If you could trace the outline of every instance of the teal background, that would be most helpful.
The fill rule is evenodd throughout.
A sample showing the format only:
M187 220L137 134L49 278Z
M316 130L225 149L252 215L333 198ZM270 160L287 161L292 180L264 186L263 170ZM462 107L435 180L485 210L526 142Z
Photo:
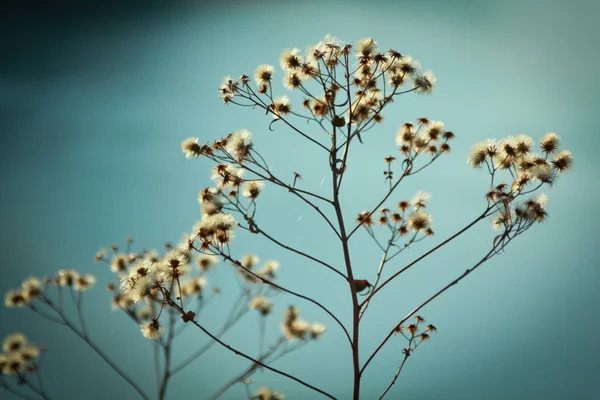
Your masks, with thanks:
M0 292L17 286L29 275L45 275L66 267L97 275L99 283L86 299L86 314L94 339L139 382L152 391L151 345L124 316L109 311L109 296L103 288L112 274L91 261L96 251L131 234L139 247L159 248L164 241L176 241L199 217L196 193L209 183L209 162L185 159L179 148L182 139L195 135L205 142L244 127L254 133L258 149L282 178L300 171L307 188L329 188L326 160L316 160L314 149L283 126L268 131L269 116L249 109L223 105L216 90L225 75L251 74L259 63L275 64L279 83L278 56L285 47L305 48L329 33L351 44L364 37L375 37L383 50L391 47L414 57L435 73L439 81L431 96L405 96L388 108L384 124L368 133L364 145L354 147L342 199L347 219L372 206L385 188L381 179L382 158L395 151L394 138L399 124L423 116L442 121L457 134L452 153L401 186L391 204L422 190L432 193L431 206L436 236L415 246L389 266L396 270L456 231L481 211L488 176L467 166L466 157L472 144L484 139L524 133L538 139L547 131L556 131L575 158L575 168L548 191L550 219L511 244L507 252L484 266L423 310L422 315L440 331L411 357L389 398L432 399L600 399L599 300L598 201L597 115L599 102L597 17L600 7L595 1L428 1L308 2L276 2L130 3L126 6L16 6L1 17L0 113L1 247ZM42 373L54 399L137 398L132 390L69 331L41 320L27 310L0 310L0 336L20 330L33 342L49 346ZM472 265L489 247L494 234L487 221L389 286L370 308L361 331L363 361L396 322L424 299ZM322 321L330 327L323 339L280 361L275 365L343 399L351 397L351 357L340 331L321 310L288 296L277 296L275 314L267 321L271 340L278 334L280 315L289 303L301 306L305 319ZM283 191L269 186L259 204L258 222L284 240L341 266L341 250L317 215ZM238 232L233 253L255 252L264 260L275 258L281 261L280 284L311 294L350 324L350 300L346 285L333 274L254 237ZM174 379L169 390L170 398L205 398L248 363L217 347ZM396 337L368 368L363 385L363 398L377 398L394 375L405 343ZM216 329L235 287L230 266L222 264L209 280L223 289L223 299L214 302L202 317L208 328ZM351 242L356 275L372 280L381 252L362 231ZM266 384L285 392L289 399L314 398L315 394L276 374L257 373L253 389ZM225 341L255 354L258 320L251 314ZM206 341L204 334L189 330L174 350L179 358ZM244 398L243 387L237 386L225 398Z

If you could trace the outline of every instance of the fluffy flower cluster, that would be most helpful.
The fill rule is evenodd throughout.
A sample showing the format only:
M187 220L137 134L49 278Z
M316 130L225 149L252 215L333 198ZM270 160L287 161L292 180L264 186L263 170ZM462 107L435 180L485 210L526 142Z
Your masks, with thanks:
M497 211L493 217L492 224L495 229L509 228L516 226L520 229L526 227L535 222L543 222L548 215L546 210L547 196L542 194L519 203L515 200L526 193L533 192L545 184L553 185L559 174L569 171L573 165L573 159L571 153L566 150L559 151L560 137L554 133L548 133L540 140L539 147L541 153L534 153L534 143L533 139L523 134L498 140L491 139L475 144L472 148L468 158L469 165L474 168L485 166L492 177L492 183L496 176L503 172L511 177L512 182L508 184L504 182L494 184L486 194L486 198L489 204L494 206Z
M94 276L89 274L81 275L76 271L72 270L59 270L53 278L45 277L42 279L35 277L31 277L23 281L20 288L7 291L4 303L7 308L18 307L23 307L30 306L34 300L42 296L47 286L51 284L58 287L68 287L80 292L84 292L94 285L96 280Z
M410 201L406 200L400 201L397 206L398 210L394 211L387 208L382 208L379 212L379 217L376 224L386 226L391 230L394 231L400 236L405 236L412 232L416 235L421 233L423 236L432 236L434 233L431 227L432 218L431 215L424 211L431 196L429 193L418 191ZM358 223L370 231L375 224L374 215L366 211L362 211L358 216L356 220Z
M0 375L11 376L21 375L25 373L35 371L38 367L37 363L41 352L41 348L35 345L29 344L25 336L19 333L15 333L5 337L2 347L3 352L0 355Z
M407 123L403 124L398 131L396 137L396 143L399 147L400 153L404 155L406 159L413 161L419 155L424 153L429 154L432 158L436 158L442 154L449 153L451 149L449 142L455 137L454 133L445 129L444 123L437 121L431 121L426 118L417 118L417 124Z
M116 274L119 284L109 284L108 289L113 293L112 304L113 310L122 310L139 323L142 334L149 339L156 339L160 337L162 329L158 316L167 296L171 299L183 302L189 299L200 298L205 294L208 283L204 274L218 264L219 258L210 254L200 254L196 260L194 251L198 238L196 234L183 234L182 238L176 245L165 244L167 250L163 255L155 251L142 250L138 253L120 253L117 246L112 246L113 255L110 259L105 250L99 251L96 257L97 262L102 261L109 265L111 270ZM211 191L201 192L200 197L209 198L213 195ZM197 275L193 276L191 265L195 260L197 268ZM211 216L221 215L218 210L213 210ZM219 289L213 288L216 294Z
M326 327L319 323L315 323L311 324L304 320L300 319L300 310L296 307L290 306L285 312L283 321L281 326L284 336L289 340L296 340L294 339L303 340L310 339L317 340L326 331Z
M260 261L259 257L254 254L247 254L241 258L240 264L244 268L237 268L238 273L245 283L246 282L252 284L261 281L257 277L249 273L245 269L252 271L256 275L271 281L277 278L276 274L280 266L279 262L275 260L269 260L265 262L261 268L255 270Z
M431 71L422 71L418 61L395 50L380 51L377 42L371 38L362 39L355 45L345 43L334 37L328 35L315 45L308 47L303 56L298 48L284 50L279 56L279 63L283 72L283 86L290 91L298 90L307 95L302 104L312 118L319 120L327 119L335 126L340 127L350 123L355 124L362 129L373 123L378 123L383 120L382 109L397 95L412 91L422 94L430 94L437 80ZM253 76L256 86L256 92L250 84L251 78L245 74L235 80L227 76L219 88L220 96L225 104L233 103L239 105L260 105L277 120L291 113L292 107L287 96L273 99L274 66L265 64L257 67ZM335 98L343 91L344 98L352 94L354 99L337 116L330 112L333 108L333 104L342 103ZM201 153L199 146L192 144L183 150L191 157ZM310 93L308 85L309 81L315 81L321 93ZM341 80L351 70L348 82Z

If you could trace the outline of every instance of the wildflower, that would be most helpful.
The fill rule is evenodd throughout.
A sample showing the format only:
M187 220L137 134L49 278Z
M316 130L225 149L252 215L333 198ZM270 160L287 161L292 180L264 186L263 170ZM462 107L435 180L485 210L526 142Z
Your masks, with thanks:
M491 144L488 140L487 142L481 142L476 144L472 146L468 159L468 163L472 168L476 168L481 166L487 158L489 146Z
M285 337L289 340L297 339L304 340L310 328L310 324L303 320L296 319L288 324L284 324L283 329L283 333Z
M161 264L152 264L147 261L144 261L138 264L133 265L128 274L128 275L122 277L120 287L123 295L128 296L125 298L121 298L115 299L120 303L116 305L122 306L121 302L126 305L128 301L136 303L148 295L155 286L157 282L156 272L165 272L157 268Z
M298 55L299 49L286 49L281 53L280 58L280 65L283 70L293 70L301 68L301 60Z
M105 259L106 254L106 250L104 249L100 249L96 254L94 258L94 262L96 262L96 263Z
M270 260L266 261L261 269L257 271L257 274L261 276L266 276L271 279L273 279L276 277L275 274L278 269L279 269L280 265L278 261L274 260Z
M252 201L256 200L256 199L261 192L264 187L265 186L263 182L259 181L248 181L245 186L242 194L250 200Z
M444 133L444 123L439 121L430 121L432 122L428 125L427 134L427 135L431 141L437 141Z
M542 138L540 142L540 146L543 152L548 153L553 153L557 151L560 144L560 137L556 133L549 132Z
M70 286L68 287L74 286L74 285L76 281L79 277L79 275L76 271L72 270L59 270L55 279L55 284L58 286Z
M327 101L323 95L322 97L318 98L316 98L312 104L312 111L314 115L319 116L324 116L328 113L329 107Z
M418 328L416 324L410 324L409 326L408 324L407 331L412 335L414 335L418 330Z
M26 362L30 362L36 359L40 354L40 349L38 346L32 345L26 345L19 349L18 352L23 358Z
M274 115L274 118L277 119L284 115L290 114L291 110L291 106L289 103L289 98L286 96L282 96L274 100L273 104L271 105L271 109Z
M407 216L407 221L409 228L415 231L423 230L429 228L431 223L431 215L428 214L422 211L416 211Z
M540 194L535 198L531 200L525 202L526 209L524 213L523 212L523 217L529 221L543 222L548 215L546 210L547 196L544 194Z
M197 262L198 268L199 268L201 272L206 272L212 269L219 262L219 258L217 256L206 254L202 254L198 257Z
M413 87L417 93L424 94L430 94L436 82L436 77L431 71L427 71L417 76L416 75L413 81Z
M302 82L307 79L306 75L291 70L287 70L284 75L283 80L283 84L286 89L290 90L294 90L302 86Z
M126 255L122 254L116 254L113 258L111 262L110 267L111 271L116 273L118 272L122 272L126 271L128 262L128 259Z
M78 276L74 283L74 289L81 292L85 292L88 289L95 284L96 280L94 276L90 274L87 275L79 276Z
M28 299L34 299L38 297L42 294L42 287L43 283L39 279L35 277L31 277L26 280L22 282L22 290L25 295Z
M223 200L217 195L215 189L211 188L210 189L215 191L215 193L210 195L209 197L205 197L203 194L204 189L200 192L199 199L201 206L200 210L202 215L213 215L220 212L224 204ZM204 199L206 200L201 200L201 198Z
M535 165L531 170L531 177L538 179L542 182L552 185L556 179L556 172L548 165Z
M528 136L522 134L518 134L514 139L516 146L517 151L520 155L524 155L530 152L534 142L532 138Z
M393 331L393 334L397 335L403 333L404 327L402 324L397 324Z
M363 212L359 214L356 220L359 224L364 226L368 228L370 226L374 223L371 215L367 211L363 211Z
M426 331L429 331L437 333L437 329L434 325L430 324L428 326L427 324Z
M419 336L420 340L424 342L428 340L429 340L430 337L429 334L425 333L421 333Z
M251 270L252 269L258 264L260 260L258 256L253 254L248 254L243 256L241 262L242 266L246 268Z
M418 315L413 318L417 321L417 324L420 324L425 322L425 319L422 317Z
M430 199L431 195L431 194L423 192L424 191L420 191L415 194L415 195L411 201L411 202L416 210L427 207L426 206L426 202Z
M233 156L239 162L247 159L253 146L252 135L249 131L245 129L240 130L235 132L229 138L225 147L225 150Z
M257 295L250 300L249 304L249 308L256 310L262 315L265 316L271 313L273 305L271 301L267 298L263 296Z
M20 374L25 368L26 364L24 359L21 354L17 352L13 352L5 355L6 358L2 368L1 374L4 375L12 376Z
M405 200L401 201L400 201L397 206L400 210L405 211L410 207L410 202Z
M213 170L211 178L218 186L220 190L231 187L238 187L243 181L242 179L244 171L243 169L234 167L230 164L218 164Z
M255 71L254 77L257 85L262 86L268 86L272 79L274 70L273 66L269 65L260 65Z
M21 290L11 290L6 292L5 297L5 302L4 300L5 307L9 308L18 307L23 307L29 304L30 300L25 292Z
M377 51L377 43L371 38L360 39L356 47L357 57L362 58L369 57L373 55L373 53Z
M24 335L19 333L15 333L8 336L4 339L2 347L4 352L8 353L17 351L23 347L27 344L27 340Z
M201 296L204 290L204 288L207 284L206 278L202 277L195 277L181 284L181 291L184 296Z
M162 330L157 318L153 318L150 322L145 322L139 326L144 337L153 340L160 338Z
M567 150L564 150L555 155L551 163L554 169L559 172L565 172L569 171L572 167L573 161L571 153Z
M187 270L188 258L182 253L176 250L172 250L165 255L162 260L161 265L158 266L157 270L159 273L159 279L163 279L169 282L177 280L184 276L188 272Z
M410 56L404 56L403 58L399 60L399 70L403 73L405 78L411 76L416 73L416 72L420 67L420 63L416 60L415 60Z
M186 158L198 157L201 153L201 149L198 140L200 139L191 137L182 142L181 147L183 153L184 151Z
M319 323L314 323L310 326L310 330L311 338L315 340L318 340L322 334L326 331L326 327L323 325Z

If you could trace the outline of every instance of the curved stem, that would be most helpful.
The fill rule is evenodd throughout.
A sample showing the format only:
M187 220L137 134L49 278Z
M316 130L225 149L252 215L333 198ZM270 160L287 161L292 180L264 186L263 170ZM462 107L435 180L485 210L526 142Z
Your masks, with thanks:
M369 301L373 296L394 279L408 269L426 257L453 240L469 229L484 218L489 209L486 209L486 211L475 219L470 223L459 231L450 237L433 248L416 259L384 281L380 286L371 292L369 296L365 299L361 305L361 307Z
M65 325L70 328L73 332L85 342L119 375L134 389L138 392L143 399L150 400L150 397L144 392L142 388L135 383L132 379L128 377L126 373L114 362L93 342L73 325L63 314L61 309L56 308L51 301L43 296L44 301L61 317Z
M219 254L225 259L231 262L238 267L242 269L247 273L251 275L263 283L267 284L285 292L310 302L314 304L320 308L328 314L342 329L346 335L346 336L351 345L352 341L348 332L346 328L343 324L335 315L319 302L311 298L296 292L290 290L276 284L257 274L251 270L242 265L242 263L232 258L228 255L219 250Z
M474 266L467 270L457 278L441 289L406 315L396 326L400 326L424 307L447 290L451 287L455 285L467 276L495 254L497 247L499 247L502 242L501 240L499 244L495 244L489 252L478 262ZM394 327L386 337L379 345L371 355L361 369L361 375L366 368L375 356L381 349L394 333L396 327ZM505 233L503 237L507 234Z
M207 330L194 319L189 321L195 325L213 340L225 348L239 356L247 359L271 371L286 377L331 399L335 399L335 397L320 389L294 376L275 368L271 367L225 343L217 337ZM183 315L185 315L185 311L176 304L172 300L168 300L170 305Z

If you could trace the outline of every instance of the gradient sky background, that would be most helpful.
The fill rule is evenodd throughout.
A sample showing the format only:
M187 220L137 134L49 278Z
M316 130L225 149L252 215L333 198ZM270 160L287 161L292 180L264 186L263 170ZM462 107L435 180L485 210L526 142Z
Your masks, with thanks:
M208 141L240 128L248 128L277 174L303 173L305 186L317 188L327 173L325 160L314 160L314 150L282 126L268 131L269 117L252 110L223 105L216 90L225 75L251 74L259 63L277 64L283 48L305 48L329 33L351 44L364 37L375 37L382 49L393 48L416 58L438 76L433 96L404 96L387 110L385 124L369 133L363 146L356 146L342 198L348 219L371 206L384 189L381 158L395 151L394 138L399 124L423 116L442 121L457 134L452 153L403 185L391 204L422 189L433 194L431 205L436 236L417 245L389 266L395 270L452 234L483 209L487 174L469 169L465 161L470 145L483 139L524 133L538 139L547 131L556 131L576 159L575 169L548 192L551 218L511 244L508 249L421 312L440 332L413 355L389 398L432 399L599 399L600 354L597 338L600 333L600 251L597 244L599 217L597 117L600 88L596 70L600 59L597 28L598 1L437 1L307 2L222 2L169 6L132 3L126 8L105 6L51 9L22 6L1 16L0 110L1 248L0 291L5 292L30 275L42 276L66 267L98 275L99 282L88 298L86 312L94 339L142 384L152 391L151 345L124 316L109 311L109 296L103 288L112 274L91 260L97 250L132 235L140 247L160 248L164 241L176 241L199 217L196 195L209 181L209 162L184 159L179 142L192 135ZM0 310L0 336L22 330L32 342L49 346L43 374L54 399L137 398L132 390L69 331L41 320L26 310ZM489 247L494 233L486 221L387 288L369 310L362 333L363 360L398 320L424 299L472 265ZM276 312L268 321L271 339L277 334L280 315L288 304L299 304L306 319L324 321L330 328L323 339L275 364L343 399L351 395L351 358L342 335L322 311L287 296L278 296ZM259 221L286 241L335 263L341 263L341 252L316 216L283 191L269 187L259 205ZM334 275L255 238L247 238L240 232L233 249L238 255L254 251L264 260L275 257L281 261L280 284L308 292L350 322L350 301L346 286ZM172 380L169 398L205 398L249 363L215 346L204 358ZM363 381L364 399L376 398L392 378L405 343L396 337L372 364ZM362 231L351 244L357 276L372 279L381 253ZM225 292L202 317L208 327L216 327L234 287L229 266L222 264L211 280ZM256 384L277 387L291 399L313 398L315 394L271 372L256 374ZM251 352L256 350L257 320L251 315L225 341ZM175 351L179 358L207 340L203 333L189 331ZM223 398L244 398L241 385Z

